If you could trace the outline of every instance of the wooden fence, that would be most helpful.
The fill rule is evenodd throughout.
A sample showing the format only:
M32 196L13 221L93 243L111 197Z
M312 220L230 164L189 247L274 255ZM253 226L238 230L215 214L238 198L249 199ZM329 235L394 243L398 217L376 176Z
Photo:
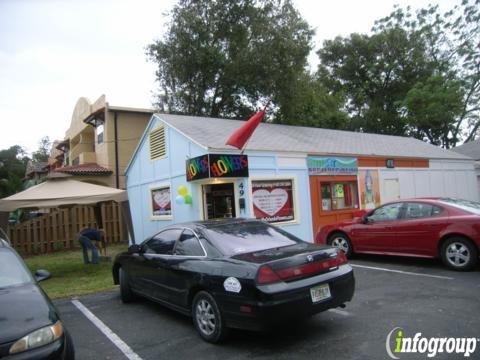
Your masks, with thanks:
M96 223L93 206L76 206L75 207L62 209L51 209L50 213L38 217L13 226L9 226L9 237L14 248L23 255L42 254L68 249L78 248L79 244L76 238L77 233L85 227L98 227ZM113 202L101 204L101 212L103 223L103 227L105 231L107 244L117 243L123 241L127 241L127 235L122 217L120 204Z

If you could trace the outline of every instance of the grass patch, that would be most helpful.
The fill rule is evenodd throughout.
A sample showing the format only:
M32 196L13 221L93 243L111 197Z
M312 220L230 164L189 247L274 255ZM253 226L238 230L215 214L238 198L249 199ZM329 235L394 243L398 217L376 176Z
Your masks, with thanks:
M51 278L39 283L49 297L53 299L86 294L114 288L112 273L112 266L115 255L126 250L128 246L125 242L124 244L120 244L110 245L107 250L107 254L111 259L111 261L105 261L101 260L99 264L95 265L89 264L83 264L83 258L81 249L36 256L25 258L25 262L33 273L39 269L43 269L48 270L51 274Z

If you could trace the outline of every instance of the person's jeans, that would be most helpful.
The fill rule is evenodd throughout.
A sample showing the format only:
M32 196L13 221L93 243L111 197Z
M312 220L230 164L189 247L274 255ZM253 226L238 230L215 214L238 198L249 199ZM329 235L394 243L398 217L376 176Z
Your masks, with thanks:
M79 241L82 247L84 263L86 264L90 263L89 257L88 254L88 250L91 250L92 254L92 259L91 263L94 264L98 264L99 260L99 255L98 250L96 247L89 238L84 236L79 236Z

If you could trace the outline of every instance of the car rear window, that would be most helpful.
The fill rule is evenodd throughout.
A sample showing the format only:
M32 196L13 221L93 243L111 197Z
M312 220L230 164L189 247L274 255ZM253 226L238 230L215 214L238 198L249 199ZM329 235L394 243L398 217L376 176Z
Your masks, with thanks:
M443 198L439 200L451 206L452 206L474 214L480 215L480 202L477 202L465 200L447 198Z
M21 259L20 259L12 252L8 250L0 250L0 288L4 288L12 286L24 284L33 282L33 278L23 264Z
M232 255L252 252L294 245L303 241L294 236L276 227L260 222L253 222L251 223L231 224L209 228L203 230L205 236L225 255Z

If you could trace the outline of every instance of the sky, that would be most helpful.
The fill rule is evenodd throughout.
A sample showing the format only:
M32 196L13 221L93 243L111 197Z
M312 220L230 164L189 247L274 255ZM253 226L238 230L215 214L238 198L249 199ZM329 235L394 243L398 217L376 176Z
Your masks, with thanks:
M79 97L85 97L93 102L103 94L110 105L130 107L151 108L158 85L155 81L155 65L147 60L145 49L147 45L161 38L167 29L168 12L177 1L171 0L0 0L0 150L19 144L28 152L37 151L39 140L43 137L62 140L70 124L74 107ZM309 59L310 66L315 69L318 63L315 53L324 41L339 36L347 36L354 32L369 33L374 21L388 15L396 4L404 7L409 5L414 9L425 7L428 3L438 4L443 11L451 9L459 0L292 0L299 12L316 31L314 39L314 49Z

